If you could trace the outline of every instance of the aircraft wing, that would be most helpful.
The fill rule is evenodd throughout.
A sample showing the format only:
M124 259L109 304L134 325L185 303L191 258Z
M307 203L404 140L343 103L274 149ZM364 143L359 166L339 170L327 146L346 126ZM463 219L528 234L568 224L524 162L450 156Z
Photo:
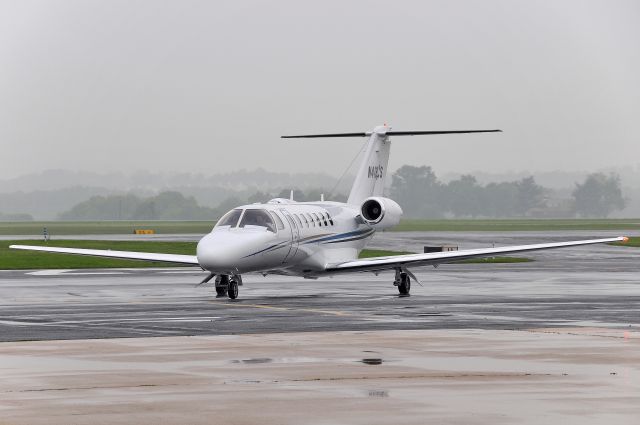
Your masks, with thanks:
M173 254L153 253L107 250L85 249L55 247L16 245L11 245L9 248L15 249L37 251L79 255L92 256L110 258L125 259L162 262L185 264L198 265L197 256Z
M522 252L577 246L620 241L624 242L629 239L625 237L573 241L525 245L475 249L455 251L378 257L354 260L335 264L330 264L325 271L332 274L344 272L367 271L377 271L414 266L436 265L474 258L490 257L500 254L512 254Z

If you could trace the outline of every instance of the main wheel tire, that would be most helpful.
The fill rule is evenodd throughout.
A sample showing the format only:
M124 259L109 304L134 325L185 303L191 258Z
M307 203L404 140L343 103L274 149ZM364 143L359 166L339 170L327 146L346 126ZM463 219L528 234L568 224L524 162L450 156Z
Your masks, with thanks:
M402 273L400 277L400 281L398 285L398 290L401 296L402 295L407 296L410 294L410 290L411 284L410 278L407 274L403 273Z
M235 279L231 279L229 282L228 289L228 297L231 299L236 299L238 296L239 290L238 283Z
M227 294L227 288L225 287L220 286L216 286L216 288L215 288L217 296L221 296L220 297L228 295Z

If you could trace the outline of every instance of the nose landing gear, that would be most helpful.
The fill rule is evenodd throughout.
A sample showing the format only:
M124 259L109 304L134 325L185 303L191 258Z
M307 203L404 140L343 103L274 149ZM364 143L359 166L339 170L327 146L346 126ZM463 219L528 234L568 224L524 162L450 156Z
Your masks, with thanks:
M217 298L227 296L228 285L229 281L229 276L227 275L220 275L216 278L215 283L215 288L217 296Z
M215 282L215 286L217 297L222 297L227 296L231 299L237 299L239 292L239 286L242 286L242 279L240 275L220 275Z

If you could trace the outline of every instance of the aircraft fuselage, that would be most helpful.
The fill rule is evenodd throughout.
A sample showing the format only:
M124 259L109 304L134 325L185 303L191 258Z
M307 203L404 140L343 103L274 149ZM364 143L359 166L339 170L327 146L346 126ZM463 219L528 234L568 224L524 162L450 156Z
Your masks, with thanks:
M197 257L201 267L213 273L236 275L247 273L281 274L313 277L323 272L328 264L349 259L355 259L376 231L372 227L357 219L359 212L358 208L343 203L333 202L297 202L286 200L276 200L265 204L254 204L241 206L231 211L218 222L211 232L201 239L197 247Z

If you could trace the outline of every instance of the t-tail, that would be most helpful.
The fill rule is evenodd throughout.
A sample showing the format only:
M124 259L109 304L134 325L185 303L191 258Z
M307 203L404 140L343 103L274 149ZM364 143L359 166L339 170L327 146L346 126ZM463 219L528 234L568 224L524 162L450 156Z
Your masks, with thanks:
M365 148L364 155L361 162L348 198L347 203L351 205L361 205L367 198L375 196L383 196L391 143L386 133L389 127L383 126L377 126L371 134Z
M364 149L364 155L357 172L354 183L350 192L347 203L353 205L360 205L368 198L383 195L387 172L390 149L390 136L436 135L443 134L501 132L501 130L460 130L438 131L392 131L391 127L385 125L376 127L372 132L317 134L289 136L282 136L282 138L324 138L347 137L370 137Z

